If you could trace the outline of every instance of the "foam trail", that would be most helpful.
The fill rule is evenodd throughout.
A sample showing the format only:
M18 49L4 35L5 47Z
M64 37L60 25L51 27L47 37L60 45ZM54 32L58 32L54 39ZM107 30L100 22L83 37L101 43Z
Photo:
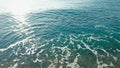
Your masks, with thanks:
M9 49L19 45L20 43L24 43L23 44L30 40L31 38L32 37L28 37L24 39L16 42L10 45L6 48L0 49L0 51L5 51Z
M96 57L97 65L98 63L98 68L102 68L101 63L100 65L101 62L99 60L97 55L98 55L97 51L90 48L89 45L88 46L85 42L84 43L82 39L81 41L87 49L91 51Z

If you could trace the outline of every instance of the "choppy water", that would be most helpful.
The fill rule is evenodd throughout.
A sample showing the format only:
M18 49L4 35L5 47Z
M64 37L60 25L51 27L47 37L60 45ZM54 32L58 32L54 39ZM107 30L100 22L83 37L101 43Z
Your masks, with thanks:
M119 0L113 1L114 0L109 1L105 0L105 1L100 0L100 1L95 2L93 7L84 9L64 9L50 10L42 12L33 12L31 13L26 15L25 19L16 19L18 18L23 16L19 16L15 17L9 13L0 14L0 68L120 68L120 7Z

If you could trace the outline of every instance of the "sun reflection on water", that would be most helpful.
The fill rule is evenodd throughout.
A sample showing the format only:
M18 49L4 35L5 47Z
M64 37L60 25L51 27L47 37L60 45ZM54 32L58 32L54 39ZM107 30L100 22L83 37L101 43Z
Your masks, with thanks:
M31 0L11 0L13 1L9 0L4 0L6 1L0 1L1 2L3 2L1 3L0 4L0 8L1 6L2 5L6 10L7 11L13 15L13 19L14 18L18 21L20 21L15 23L19 24L16 26L20 29L18 30L17 31L20 32L19 30L21 30L25 28L26 26L30 28L30 24L27 22L26 21L26 15L30 13L30 12L43 11L55 9L55 10L58 9L71 9L73 7L74 10L74 7L73 6L78 7L74 5L77 5L75 4L79 5L79 8L83 8L81 7L89 5L92 1L90 0L81 1L77 0L72 1L72 0L67 1L67 0L66 1L62 0L33 0L35 1ZM5 3L5 5L3 4L2 3ZM23 32L26 33L28 32ZM16 28L15 30L16 32Z

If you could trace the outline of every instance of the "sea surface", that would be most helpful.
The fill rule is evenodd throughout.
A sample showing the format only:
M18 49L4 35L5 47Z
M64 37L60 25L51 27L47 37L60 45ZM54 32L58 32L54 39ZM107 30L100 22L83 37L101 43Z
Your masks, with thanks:
M64 8L54 9L42 11L31 12L29 13L24 16L20 15L15 16L10 13L1 13L0 16L0 68L120 68L120 0L92 0L95 2L90 3L89 1L85 4L91 3L87 6L81 7L82 2L78 2L81 0L75 0L75 2L74 2L70 0L68 5L67 3ZM70 5L70 8L66 7Z

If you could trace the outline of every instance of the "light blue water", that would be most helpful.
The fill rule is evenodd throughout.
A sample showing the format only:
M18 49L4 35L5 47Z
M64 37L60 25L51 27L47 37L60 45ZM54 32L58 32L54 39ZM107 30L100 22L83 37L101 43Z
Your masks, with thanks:
M14 18L10 13L8 13L0 14L0 68L120 68L120 7L120 1L118 0L114 1L114 0L109 1L107 0L99 0L101 1L96 1L91 7L87 7L83 9L79 8L73 9L75 8L67 9L62 9L50 10L42 12L32 12L26 15L26 19L24 22Z

